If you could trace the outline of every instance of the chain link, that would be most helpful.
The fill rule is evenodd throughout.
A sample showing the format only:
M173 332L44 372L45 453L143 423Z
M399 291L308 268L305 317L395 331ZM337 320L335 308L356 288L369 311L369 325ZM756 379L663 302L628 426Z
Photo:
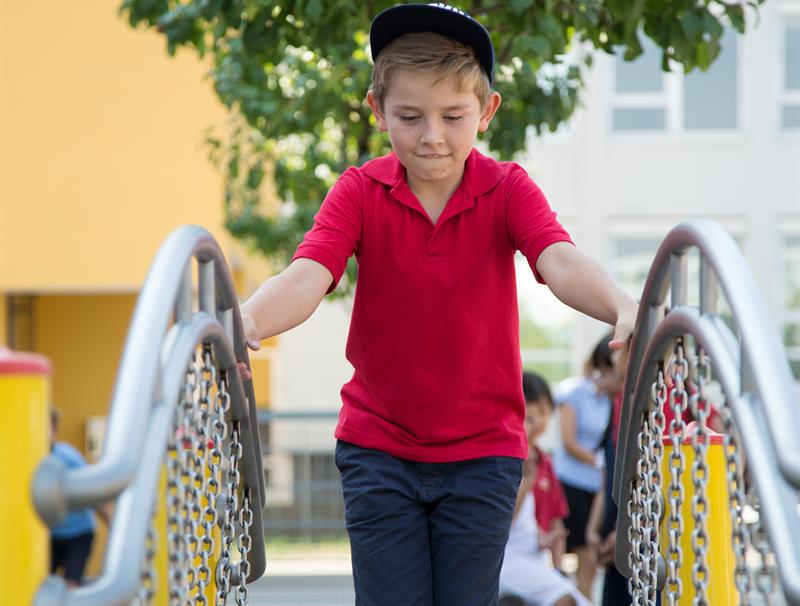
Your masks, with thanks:
M676 606L682 595L682 583L679 572L683 562L681 539L684 529L684 525L681 511L685 497L681 476L685 465L685 457L681 448L685 427L683 416L688 404L688 394L685 383L688 373L688 360L685 358L682 339L677 339L675 352L670 365L670 377L673 384L668 396L669 404L673 414L669 427L669 437L672 446L669 461L670 482L667 493L667 500L669 504L669 514L666 527L669 544L667 551L667 577L665 590L670 606Z
M239 463L242 455L242 446L240 440L240 429L238 421L234 421L232 425L227 464L223 514L221 551L215 575L217 586L216 605L221 606L225 604L232 587L231 576L235 570L232 554L233 545L236 535L235 525L238 506L238 487L240 483ZM243 601L239 602L239 589L237 588L237 603L246 603L247 597L246 587L243 594ZM249 568L249 561L245 563Z
M250 572L250 564L248 557L252 544L252 539L250 533L250 529L253 519L253 513L250 507L251 498L249 488L245 492L242 503L242 507L239 512L239 522L241 530L237 540L237 544L240 555L240 559L238 563L238 573L239 581L236 592L236 600L237 606L246 606L248 595L246 582Z
M154 563L157 541L157 537L154 525L154 521L151 517L151 522L147 533L145 547L145 552L140 579L141 583L138 593L137 598L133 603L137 606L150 606L150 605L155 594L157 578ZM155 506L154 508L153 517L155 517Z
M694 456L691 472L693 487L693 494L691 502L691 512L694 526L691 537L691 543L694 559L691 576L694 592L693 606L708 606L708 580L709 574L707 562L708 540L707 517L708 512L707 489L708 474L707 461L707 453L709 442L709 434L706 425L709 412L709 405L706 394L711 375L710 363L703 349L698 347L697 362L692 373L696 389L690 398L691 411L694 418L696 431L692 435L691 440Z
M751 586L750 578L745 559L750 540L748 529L745 523L743 515L745 502L745 487L743 477L743 466L739 452L738 437L735 431L731 408L725 401L720 409L720 413L724 426L725 434L723 440L729 501L729 509L732 525L732 541L735 557L734 581L739 593L739 606L749 606Z
M251 547L250 527L253 515L249 490L245 494L239 509L240 477L239 467L243 452L238 422L229 421L231 402L226 373L217 371L210 345L204 344L201 350L195 353L188 367L172 430L168 438L166 457L166 530L168 553L169 605L174 606L207 606L212 574L217 588L213 599L215 606L225 606L233 588L232 577L236 574L236 603L241 606L247 603L246 579L249 573L248 555ZM142 592L154 590L153 577L143 574ZM221 536L218 541L214 535L217 527L221 528ZM238 551L241 557L234 562L233 551ZM220 557L214 562L218 550Z
M663 513L662 481L663 481L661 469L663 457L664 408L668 395L668 391L664 377L663 363L658 364L657 377L652 389L651 398L653 405L649 413L649 420L650 434L648 454L649 454L648 497L650 504L650 513L648 523L649 536L648 552L650 557L648 569L647 598L648 604L655 605L657 597L659 549L660 541L660 525Z
M766 531L763 525L763 511L759 510L758 520L755 524L753 529L752 540L753 544L759 555L760 564L758 568L755 572L756 577L755 582L764 604L768 606L772 605L777 586L777 573L774 562L770 561L771 555L771 549Z

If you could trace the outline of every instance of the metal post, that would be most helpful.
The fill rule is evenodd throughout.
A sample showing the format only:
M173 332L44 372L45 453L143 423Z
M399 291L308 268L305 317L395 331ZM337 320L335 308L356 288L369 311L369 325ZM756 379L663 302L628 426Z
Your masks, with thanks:
M708 603L714 606L734 606L740 603L734 580L736 564L732 540L732 522L730 516L726 479L726 465L722 434L716 434L707 429L710 435L707 453L708 482L706 486L708 514L707 521L708 544L707 567L710 572L707 583ZM694 490L690 473L682 473L683 490L686 496L683 500L679 514L683 522L680 544L684 559L679 570L682 592L676 604L680 606L691 606L695 597L692 579L692 571L694 563L694 553L692 547L692 536L695 526L691 510L691 496ZM694 423L690 423L685 432L681 448L685 462L686 470L690 469L695 459L695 453L691 441ZM670 477L670 455L673 447L670 438L666 435L663 439L664 453L662 464L662 477ZM667 541L661 541L661 556L668 562ZM662 520L661 536L668 536L667 515ZM662 596L662 604L669 604L668 598L665 592ZM669 488L666 481L662 487L662 493ZM669 495L664 494L665 501Z
M0 475L5 486L0 495L0 590L5 604L30 604L38 586L46 577L48 568L48 531L36 514L30 497L30 487L35 468L49 451L50 428L49 413L49 386L50 364L43 356L17 353L0 346L0 408L3 412L3 434L1 442Z

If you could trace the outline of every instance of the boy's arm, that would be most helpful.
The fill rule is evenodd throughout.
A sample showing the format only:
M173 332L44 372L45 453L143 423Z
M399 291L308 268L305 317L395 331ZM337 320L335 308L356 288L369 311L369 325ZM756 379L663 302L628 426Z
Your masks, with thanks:
M260 349L260 341L288 330L300 324L308 318L318 306L331 285L333 277L329 270L321 264L308 258L299 258L294 261L282 272L266 280L241 307L242 322L248 346L253 349Z
M611 349L620 349L624 347L633 330L638 308L637 303L621 289L601 265L567 242L556 242L543 250L537 259L536 269L559 300L571 307L594 318L615 326L614 337L610 343Z

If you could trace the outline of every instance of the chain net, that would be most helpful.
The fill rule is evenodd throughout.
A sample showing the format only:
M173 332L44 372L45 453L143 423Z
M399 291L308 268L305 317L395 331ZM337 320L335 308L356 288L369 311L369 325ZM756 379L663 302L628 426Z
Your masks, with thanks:
M649 403L643 415L637 421L637 461L626 506L630 515L628 563L630 567L629 590L635 606L655 606L660 592L662 603L671 605L717 606L710 596L712 584L730 583L734 600L724 602L749 606L753 604L774 604L779 589L774 555L758 515L758 498L749 488L745 458L731 410L714 381L711 359L701 347L690 347L689 338L678 337L669 357L656 364ZM716 526L708 527L712 508L720 509L724 503L710 502L709 481L724 483L727 500L725 515L729 516L730 536L725 536ZM711 567L712 540L730 545L734 564L729 571ZM717 475L710 467L710 448L720 447L722 464ZM711 446L711 417L723 432L719 445Z
M242 457L240 426L232 418L227 375L216 368L211 345L203 344L196 352L186 371L182 392L176 406L165 455L165 495L155 504L153 521L148 534L145 558L142 567L140 592L135 603L141 606L152 605L158 587L166 588L169 606L224 606L228 604L243 606L248 603L246 580L249 572L248 554L252 543L250 528L253 518L249 490L242 487L239 465ZM165 537L166 563L163 570L156 570L156 555L159 535ZM163 527L157 523L159 508L163 508ZM157 574L166 574L166 582L159 584Z

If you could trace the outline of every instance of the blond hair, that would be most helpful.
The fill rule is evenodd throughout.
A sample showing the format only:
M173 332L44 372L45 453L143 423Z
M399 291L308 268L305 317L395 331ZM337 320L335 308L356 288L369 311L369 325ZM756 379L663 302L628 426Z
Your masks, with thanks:
M370 88L381 110L395 72L402 70L412 70L417 72L438 74L435 85L448 78L453 78L459 92L471 89L477 95L482 109L486 104L492 91L488 77L481 66L475 53L470 47L445 36L431 32L406 33L394 40L382 50L375 61Z

